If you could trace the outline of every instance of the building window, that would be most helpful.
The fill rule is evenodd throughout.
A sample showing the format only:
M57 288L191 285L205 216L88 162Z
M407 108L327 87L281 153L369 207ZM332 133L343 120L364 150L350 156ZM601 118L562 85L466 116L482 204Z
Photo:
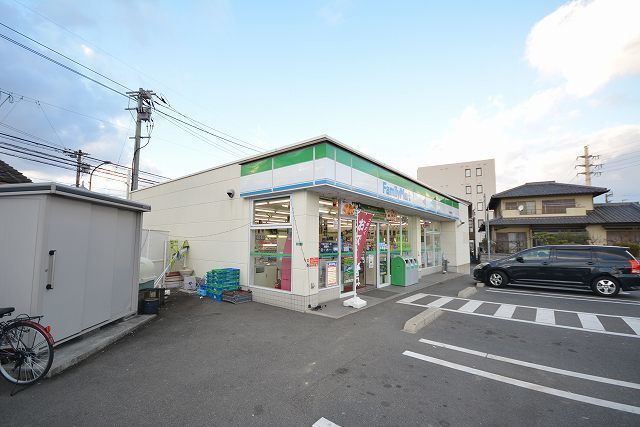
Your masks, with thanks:
M478 185L477 184L476 189L477 194L481 194L483 191L483 187L482 185Z
M465 177L471 177L471 169L465 169Z
M288 196L277 198L253 201L253 225L279 224L290 224L290 199Z
M472 192L472 187L470 186L466 186L465 190L466 194L471 194Z
M510 201L505 203L505 210L518 210L521 215L532 215L536 213L535 205L535 201Z
M484 224L484 220L480 219L477 220L478 226L478 230L480 230L480 229Z
M477 202L477 211L484 211L484 203L482 202Z
M568 207L569 208L575 208L575 199L561 199L557 200L542 200L542 214L565 214Z
M482 176L482 168L476 168L476 176Z
M252 250L251 254L252 262L252 274L251 281L252 285L284 290L291 291L291 271L292 249L292 237L291 228L281 228L273 229L261 228L251 230L252 240Z
M525 232L513 232L505 233L498 232L496 235L496 253L514 253L527 248L527 238Z
M320 199L319 212L319 276L318 287L321 288L329 287L338 285L338 260L339 252L338 248L339 240L339 229L338 204L334 204L331 200Z

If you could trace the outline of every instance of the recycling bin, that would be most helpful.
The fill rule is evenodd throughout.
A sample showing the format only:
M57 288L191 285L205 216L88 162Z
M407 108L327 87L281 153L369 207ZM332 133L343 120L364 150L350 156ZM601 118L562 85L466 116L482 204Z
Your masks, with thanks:
M398 256L393 256L391 262L391 284L398 286L409 286L417 283L417 278L418 274L417 263L414 258Z

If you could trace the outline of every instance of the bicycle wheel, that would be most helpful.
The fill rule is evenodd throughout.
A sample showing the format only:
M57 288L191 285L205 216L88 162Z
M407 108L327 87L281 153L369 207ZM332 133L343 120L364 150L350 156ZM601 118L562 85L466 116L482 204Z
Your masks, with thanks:
M48 340L46 335L29 321L18 321L8 326L0 338L0 372L5 379L14 384L27 385L34 383L46 375L53 363L53 346Z

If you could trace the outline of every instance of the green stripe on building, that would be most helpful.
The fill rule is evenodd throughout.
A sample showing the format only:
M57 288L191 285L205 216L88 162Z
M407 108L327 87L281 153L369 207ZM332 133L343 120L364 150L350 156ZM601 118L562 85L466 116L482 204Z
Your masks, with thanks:
M259 160L249 163L241 165L241 176L244 176L266 171L271 170L272 168L273 158L263 159Z
M310 161L317 159L325 158L334 159L340 163L413 192L455 208L459 208L459 203L443 196L412 181L345 150L328 143L322 143L303 148L241 165L241 176L245 176Z
M281 154L274 157L274 169L293 165L313 160L314 147L307 147L304 148Z

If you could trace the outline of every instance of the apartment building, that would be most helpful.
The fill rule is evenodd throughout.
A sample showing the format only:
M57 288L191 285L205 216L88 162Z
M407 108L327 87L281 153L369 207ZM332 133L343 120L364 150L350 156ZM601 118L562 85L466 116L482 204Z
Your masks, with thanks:
M473 206L473 216L469 221L469 237L471 254L475 257L479 252L479 245L486 236L484 229L484 220L493 218L493 211L487 211L487 205L492 196L496 193L496 182L495 159L486 159L466 162L420 167L417 171L418 181L427 182L433 188L467 201L472 202Z

